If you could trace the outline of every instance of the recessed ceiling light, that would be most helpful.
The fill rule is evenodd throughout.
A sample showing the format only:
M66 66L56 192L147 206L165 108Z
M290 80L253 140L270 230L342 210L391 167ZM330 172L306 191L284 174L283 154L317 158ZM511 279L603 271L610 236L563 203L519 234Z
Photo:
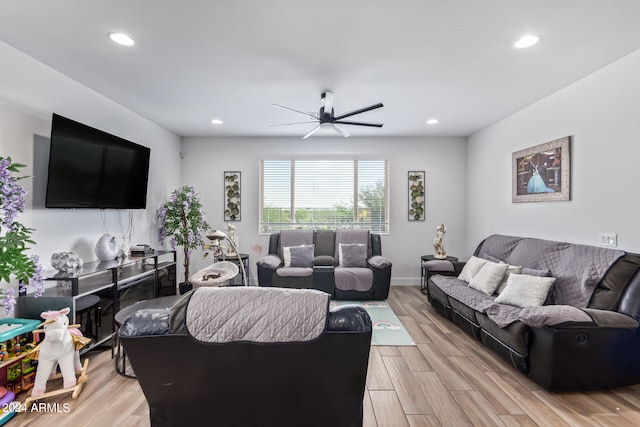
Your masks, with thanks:
M108 35L110 39L116 43L117 43L124 46L131 46L135 44L134 40L132 38L125 34L121 33L109 33Z
M214 124L218 125L223 124L223 120L215 118L211 120L211 123Z
M431 125L436 124L438 123L438 119L433 118L428 120L427 119L427 124Z
M535 44L539 41L539 37L535 35L527 35L518 40L514 45L517 48L526 48L531 46Z

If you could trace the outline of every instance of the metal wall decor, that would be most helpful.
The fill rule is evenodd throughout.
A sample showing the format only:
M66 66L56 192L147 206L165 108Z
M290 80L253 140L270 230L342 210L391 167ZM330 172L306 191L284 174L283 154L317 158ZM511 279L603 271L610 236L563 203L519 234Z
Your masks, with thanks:
M408 171L408 221L425 221L425 171Z
M241 172L237 171L224 171L224 221L241 221Z

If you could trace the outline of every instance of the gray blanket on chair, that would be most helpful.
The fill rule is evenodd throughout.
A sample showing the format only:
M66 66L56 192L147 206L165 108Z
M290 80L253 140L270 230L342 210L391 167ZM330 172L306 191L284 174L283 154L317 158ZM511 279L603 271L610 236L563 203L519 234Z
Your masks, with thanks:
M264 343L283 342L300 342L313 340L322 334L326 327L326 320L329 303L329 295L316 290L248 287L219 287L217 288L198 288L190 298L186 311L186 326L189 334L199 341L214 343L223 343L243 341Z

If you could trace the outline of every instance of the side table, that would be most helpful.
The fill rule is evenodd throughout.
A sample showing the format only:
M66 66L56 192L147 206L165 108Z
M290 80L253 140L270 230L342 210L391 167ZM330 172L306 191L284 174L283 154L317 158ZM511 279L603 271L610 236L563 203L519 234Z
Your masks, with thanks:
M240 260L244 266L245 271L247 276L246 279L246 283L249 284L249 254L245 253L239 253L240 258L236 255L221 255L216 258L216 261L229 261L235 263L240 269L240 273L230 280L230 285L235 286L242 286L243 284L242 270L240 267Z
M115 357L115 369L118 374L131 378L135 378L135 374L128 374L126 368L126 355L123 348L121 346L118 335L118 330L130 316L138 310L147 309L152 309L171 308L180 296L181 295L172 295L163 297L141 301L124 308L116 313L114 317L115 327L115 340L114 340L116 348Z
M458 261L458 257L448 256L444 259L437 258L433 255L421 255L421 265L420 263L421 270L421 292L425 293L427 282L430 276L426 267L424 263L427 261L441 260L444 261L444 260L453 262L454 261Z

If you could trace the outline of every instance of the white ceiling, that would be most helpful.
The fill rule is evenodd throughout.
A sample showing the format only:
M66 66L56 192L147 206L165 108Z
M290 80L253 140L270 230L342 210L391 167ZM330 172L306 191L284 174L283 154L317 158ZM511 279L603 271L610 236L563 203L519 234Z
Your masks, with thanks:
M25 0L0 2L0 40L181 136L303 136L313 125L268 127L272 124L303 121L306 117L271 106L276 103L307 112L318 112L322 90L334 91L336 115L383 101L386 107L350 119L385 123L383 129L343 126L355 136L467 136L640 48L640 0L400 0L396 1L370 0L208 0ZM108 32L126 32L136 40L136 46L126 49L109 41ZM541 35L541 42L528 49L514 49L513 42L526 33ZM223 119L225 124L216 127L209 122L214 116ZM425 120L436 116L441 123L429 127Z

